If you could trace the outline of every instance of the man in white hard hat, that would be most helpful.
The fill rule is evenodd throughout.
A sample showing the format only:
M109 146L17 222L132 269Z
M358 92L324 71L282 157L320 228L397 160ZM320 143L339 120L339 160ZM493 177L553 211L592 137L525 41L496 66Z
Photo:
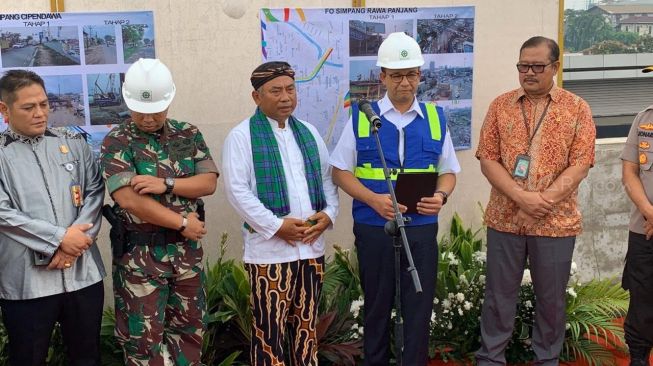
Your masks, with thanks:
M45 365L53 329L57 321L61 326L68 365L79 366L100 366L100 331L104 294L102 279L106 274L98 246L94 244L101 222L100 210L104 200L104 187L97 162L84 138L65 129L48 127L49 103L42 78L34 72L25 70L9 70L0 79L0 111L9 128L0 134L0 306L8 337L9 364L19 366Z
M101 163L108 192L119 207L113 211L121 221L111 229L125 227L125 235L112 235L116 324L116 334L123 349L127 365L163 366L164 362L162 349L166 346L175 365L199 365L203 334L206 326L205 276L202 264L203 252L200 241L207 232L198 212L198 198L213 194L217 183L218 171L200 131L193 125L167 118L169 106L175 96L175 87L170 70L157 59L140 59L128 68L121 92L131 113L131 120L116 127L106 136L102 146Z
M438 251L436 238L438 229L437 216L455 187L456 175L460 170L442 108L416 101L416 93L420 78L420 68L424 62L419 46L415 40L403 33L391 33L381 45L378 52L377 66L381 67L380 80L388 91L382 99L371 104L373 109L383 122L379 134L383 151L389 168L401 171L407 168L414 172L437 172L439 177L432 195L422 198L417 204L417 213L406 214L411 220L405 228L415 264L423 289L423 293L416 293L411 277L407 272L401 273L402 313L404 324L404 340L403 365L425 365L428 357L429 324L432 311L437 271ZM361 282L364 292L364 365L387 365L389 361L390 320L395 291L393 238L384 233L384 223L395 218L374 136L370 131L368 118L353 105L352 114L330 159L335 183L354 198L353 209L355 243L358 255ZM401 267L407 268L406 260L402 250ZM407 207L399 202L401 211L405 212Z

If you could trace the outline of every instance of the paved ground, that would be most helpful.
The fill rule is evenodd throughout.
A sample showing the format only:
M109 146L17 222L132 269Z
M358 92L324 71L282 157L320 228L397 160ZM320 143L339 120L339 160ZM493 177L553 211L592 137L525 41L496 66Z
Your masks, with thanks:
M12 48L6 49L2 51L2 66L6 68L9 67L29 67L33 59L34 54L35 50L35 46L28 46L21 48Z
M85 52L86 60L86 64L90 65L93 64L113 64L117 63L116 46L108 46L104 45L98 45L87 48Z

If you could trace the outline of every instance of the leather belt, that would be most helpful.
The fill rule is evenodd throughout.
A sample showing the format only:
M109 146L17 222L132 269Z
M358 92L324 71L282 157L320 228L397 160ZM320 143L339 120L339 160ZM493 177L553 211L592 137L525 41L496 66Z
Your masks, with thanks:
M133 245L148 246L148 245L155 246L166 246L166 245L184 241L187 239L182 234L177 231L171 230L165 230L163 231L152 232L138 231L128 231L128 241Z

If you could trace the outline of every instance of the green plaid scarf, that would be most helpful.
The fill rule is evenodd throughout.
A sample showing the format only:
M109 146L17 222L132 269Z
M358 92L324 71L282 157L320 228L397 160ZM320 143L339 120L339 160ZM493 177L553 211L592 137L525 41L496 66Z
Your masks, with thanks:
M257 107L255 114L250 119L250 130L253 159L258 197L266 208L270 209L278 218L290 214L287 186L282 162L278 145L269 121L263 112ZM326 200L324 195L319 151L315 140L309 129L291 115L288 122L297 143L302 153L310 198L313 209L318 212L326 208Z

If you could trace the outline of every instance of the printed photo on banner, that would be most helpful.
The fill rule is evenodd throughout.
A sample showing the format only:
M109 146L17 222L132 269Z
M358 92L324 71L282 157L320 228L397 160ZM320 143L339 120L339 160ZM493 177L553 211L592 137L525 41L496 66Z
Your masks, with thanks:
M129 111L122 97L121 90L122 83L124 80L124 74L112 73L106 74L87 74L88 98L91 125L98 125L115 124L120 123L128 119L130 115Z
M116 33L115 26L100 26L88 25L83 27L83 32L85 55L85 63L88 65L113 64L117 64Z
M18 67L24 68L29 67L80 65L80 45L77 26L23 27L4 27L0 22L0 35L2 42L0 50L3 68Z
M124 58L124 62L127 64L133 63L141 58L154 58L154 34L152 24L134 24L132 25L122 25L122 34Z
M83 126L85 123L85 110L84 105L82 79L81 75L63 75L53 76L43 76L47 96L50 107L49 120L49 125L53 127L76 126Z

